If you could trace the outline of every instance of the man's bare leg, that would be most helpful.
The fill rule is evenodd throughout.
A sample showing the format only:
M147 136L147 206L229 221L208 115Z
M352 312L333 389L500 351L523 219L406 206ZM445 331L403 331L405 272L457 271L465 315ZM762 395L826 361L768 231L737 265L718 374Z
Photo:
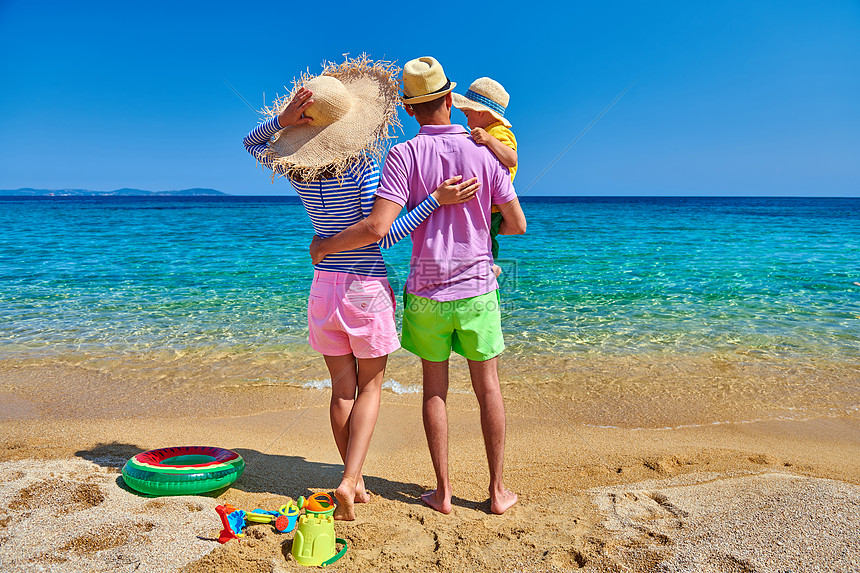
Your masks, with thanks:
M427 505L445 514L449 514L452 510L451 500L452 492L448 474L448 421L447 417L448 361L440 362L433 362L422 359L423 377L423 421L429 449L436 476L437 486L435 490L423 494L421 498Z
M506 423L504 406L497 369L497 357L484 361L468 361L473 388L479 401L481 422L490 475L490 510L496 514L501 514L517 502L518 496L504 486L503 475Z
M325 357L332 379L332 397L330 407L331 423L337 446L344 464L344 473L341 483L335 492L339 504L334 517L341 520L355 520L354 503L368 502L369 496L365 490L361 472L378 415L381 393L381 388L387 357L356 360L352 355L334 357Z

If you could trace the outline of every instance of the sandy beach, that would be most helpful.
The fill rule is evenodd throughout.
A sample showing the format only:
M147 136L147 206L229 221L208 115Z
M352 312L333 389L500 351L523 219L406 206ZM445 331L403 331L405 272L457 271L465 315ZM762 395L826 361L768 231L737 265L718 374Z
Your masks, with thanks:
M358 507L356 522L337 524L337 535L346 539L350 548L336 570L411 571L860 571L860 419L850 414L804 420L731 422L658 429L603 427L581 423L567 400L506 391L508 422L506 466L507 484L520 494L520 502L502 517L488 513L487 472L475 398L463 389L449 395L452 477L455 489L454 512L446 517L421 504L419 495L434 484L422 429L420 394L386 392L364 475L373 500ZM220 525L214 506L226 502L243 509L274 509L288 498L335 488L342 472L328 424L328 391L279 385L244 387L198 385L152 392L90 368L39 365L5 365L0 372L2 395L0 446L0 567L5 571L304 571L289 554L293 533L281 534L269 525L252 525L245 540L219 545L216 540ZM119 472L128 457L151 448L185 444L217 445L238 451L248 463L244 475L230 488L216 495L149 498L127 490ZM414 363L392 360L399 379L415 379ZM633 408L643 398L632 391L628 401L613 395L616 409ZM452 386L464 374L455 368Z

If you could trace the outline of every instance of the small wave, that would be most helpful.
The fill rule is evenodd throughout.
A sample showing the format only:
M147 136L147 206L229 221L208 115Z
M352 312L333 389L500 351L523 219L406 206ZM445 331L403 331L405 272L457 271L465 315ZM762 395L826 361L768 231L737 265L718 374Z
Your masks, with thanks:
M398 395L407 394L414 394L422 392L421 386L411 385L403 385L393 379L389 379L382 384L382 390L388 390ZM309 380L301 384L302 388L321 390L331 388L331 379L325 379L323 380Z
M383 383L382 388L389 390L396 394L416 394L422 392L422 387L415 385L405 386L393 379L389 379Z
M331 379L325 379L323 380L310 380L303 383L300 385L304 388L311 389L315 389L319 390L331 388Z

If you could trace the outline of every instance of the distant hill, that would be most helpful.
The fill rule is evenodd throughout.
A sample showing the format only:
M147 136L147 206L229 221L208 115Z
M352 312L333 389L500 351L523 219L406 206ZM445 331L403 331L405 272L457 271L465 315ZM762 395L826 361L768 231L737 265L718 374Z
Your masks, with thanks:
M42 189L22 188L15 190L0 190L0 195L7 196L224 196L228 194L213 189L197 188L179 190L163 191L151 191L136 189L126 188L109 191L96 191L84 189L58 189L52 190Z

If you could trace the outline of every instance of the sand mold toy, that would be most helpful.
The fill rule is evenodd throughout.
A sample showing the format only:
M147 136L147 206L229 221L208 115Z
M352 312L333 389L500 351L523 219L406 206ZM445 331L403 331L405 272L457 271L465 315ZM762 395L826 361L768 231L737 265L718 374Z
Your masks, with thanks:
M247 521L255 523L269 523L274 524L275 528L280 532L290 532L295 528L299 513L299 508L291 501L282 506L276 511L256 509L246 513L245 517Z
M289 503L282 506L276 511L270 511L258 509L248 512L238 509L230 504L218 505L215 509L221 520L223 527L219 534L218 541L223 544L232 539L240 539L244 537L243 528L252 523L266 523L273 524L278 531L284 533L292 531L296 526L299 510L291 500Z
M334 530L334 520L332 515L327 515L311 513L307 513L299 517L298 524L294 536L291 551L292 555L299 564L307 566L327 566L337 561L347 553L347 543L344 539L336 538ZM337 552L337 544L342 544L342 549Z

